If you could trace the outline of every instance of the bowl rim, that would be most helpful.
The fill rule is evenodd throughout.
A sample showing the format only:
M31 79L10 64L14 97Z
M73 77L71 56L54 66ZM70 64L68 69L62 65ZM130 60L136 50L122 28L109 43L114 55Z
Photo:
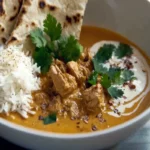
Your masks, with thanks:
M2 118L0 118L0 126L2 125L19 132L21 132L25 134L36 136L47 138L64 139L68 139L66 140L72 139L76 139L89 138L98 136L103 135L109 134L120 130L124 128L126 128L141 120L147 116L150 115L150 108L147 108L147 109L137 116L130 120L119 125L112 127L108 129L103 130L94 132L82 133L74 133L68 134L62 133L48 132L40 130L27 127L13 123Z

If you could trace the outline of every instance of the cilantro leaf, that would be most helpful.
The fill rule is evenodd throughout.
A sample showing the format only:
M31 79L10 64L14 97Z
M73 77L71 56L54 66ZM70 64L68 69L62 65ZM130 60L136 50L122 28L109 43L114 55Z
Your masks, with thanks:
M92 85L96 85L98 76L98 74L95 70L94 73L93 71L89 78L88 83L90 83Z
M117 99L123 96L124 92L120 89L119 89L116 87L111 86L111 87L108 88L108 92L111 96L113 98Z
M111 81L108 75L106 74L105 74L101 76L101 85L105 88L109 88L111 85Z
M36 62L38 66L41 67L41 72L44 73L48 72L51 64L52 62L52 58L50 53L47 52L49 51L45 48L43 47L41 48L36 48L33 54L33 58L35 62L35 64Z
M114 53L115 47L115 46L111 44L104 44L104 46L100 48L96 54L93 59L95 60L99 63L103 63L110 59L111 58L113 51Z
M133 79L134 75L133 71L129 70L123 70L122 73L123 78L125 82L130 81Z
M105 74L109 71L108 70L107 68L103 66L104 65L100 63L96 60L98 59L93 59L93 62L95 71L99 73L100 74Z
M120 85L124 84L124 80L121 76L121 71L117 71L114 76L113 80L113 84Z
M55 19L52 15L48 14L46 19L44 21L44 32L48 35L50 35L48 36L52 39L50 40L53 41L57 40L61 37L62 29L61 24L57 22L56 17Z
M126 44L120 43L119 47L116 49L115 54L117 57L121 59L122 58L126 56L131 56L133 53L133 49L131 48L132 47Z
M46 125L51 124L56 122L57 116L56 118L56 113L54 113L44 118L43 121L44 125Z
M41 47L45 47L47 43L47 41L44 36L43 33L43 31L39 28L38 28L34 30L30 33L30 35L33 45L34 43L36 47L40 48Z
M113 68L111 67L108 72L108 74L110 78L110 79L114 79L115 75L122 70L119 68L115 68L117 67Z
M83 48L80 44L76 38L75 40L75 37L71 35L72 36L70 36L67 38L63 38L59 41L58 42L59 53L59 57L62 59L66 62L73 61L77 61L79 58L83 50Z

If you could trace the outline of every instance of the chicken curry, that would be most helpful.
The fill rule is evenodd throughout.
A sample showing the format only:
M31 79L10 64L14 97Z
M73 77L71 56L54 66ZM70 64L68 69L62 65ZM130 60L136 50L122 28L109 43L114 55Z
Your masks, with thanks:
M135 101L139 95L144 92L149 85L147 67L142 71L147 81L141 92L134 97L130 101L134 101L131 107L126 107L123 112L121 108L121 100L116 100L119 98L123 98L125 105L129 103L125 100L129 98L124 94L123 96L123 90L118 89L115 91L114 87L112 88L108 87L109 83L109 79L106 74L96 73L99 71L94 71L95 66L97 58L96 56L98 53L94 56L90 51L91 47L96 43L100 41L106 41L102 48L107 45L107 41L119 41L120 43L124 43L125 48L129 48L128 44L129 45L135 47L141 55L145 58L147 63L150 65L149 58L144 54L142 50L125 38L118 34L108 30L101 28L94 27L88 26L83 26L82 29L80 41L81 45L84 47L79 58L76 61L72 60L67 62L62 59L55 59L52 63L46 74L37 74L41 81L40 90L34 91L32 92L33 102L34 100L33 107L36 111L36 115L29 115L28 119L25 119L15 112L8 115L0 114L0 118L1 117L15 123L28 127L40 130L52 132L65 133L79 133L88 132L106 129L120 124L125 122L135 117L141 113L149 107L149 102L148 97L150 93L145 95L144 99L142 100ZM127 86L130 91L135 91L136 87L136 78L130 70L132 69L134 65L138 64L138 59L131 63L130 58L131 56L128 55L124 62L126 69L126 74L132 74L132 78L125 82L120 81L120 78L116 78L117 74L113 76L119 83L121 82L123 86ZM110 42L109 49L113 46L112 42ZM108 60L104 63L107 65ZM115 93L118 97L113 94ZM107 51L107 47L105 50ZM102 70L105 68L101 68ZM130 94L134 94L134 92Z

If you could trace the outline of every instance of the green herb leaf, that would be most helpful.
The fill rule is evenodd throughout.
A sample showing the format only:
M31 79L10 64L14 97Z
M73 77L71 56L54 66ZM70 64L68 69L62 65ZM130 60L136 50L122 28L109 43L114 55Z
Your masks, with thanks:
M120 85L124 84L124 80L121 76L121 71L119 71L115 73L113 80L113 84Z
M101 76L101 85L105 88L109 88L111 85L111 81L108 75L106 74L105 74Z
M134 75L134 73L130 70L123 70L122 73L123 78L125 82L130 81L133 79Z
M72 36L70 36L67 38L62 38L58 43L58 47L60 51L59 52L59 57L65 61L66 62L73 61L77 61L79 58L83 50L83 48L80 44L76 38L75 40L75 37L71 35Z
M103 66L104 65L100 63L96 60L98 59L93 59L93 62L95 71L99 73L100 74L105 74L109 71L108 70L107 68Z
M61 37L62 29L61 24L57 22L56 18L55 18L51 15L50 14L48 15L47 16L46 20L44 20L44 32L48 35L50 35L48 36L52 39L50 40L53 41L57 40Z
M89 78L88 83L90 83L92 85L96 85L98 76L98 74L95 70L94 73L93 71Z
M43 32L40 28L36 28L38 29L33 30L30 34L31 39L33 44L35 44L35 46L39 48L44 47L46 46L47 42L47 41L44 36L43 33Z
M100 48L96 54L93 59L99 63L104 63L111 58L113 51L114 53L115 47L115 46L111 44L104 44L104 46Z
M108 72L108 74L110 78L110 79L114 79L116 74L119 72L120 74L121 69L119 68L113 68L111 67Z
M46 125L51 124L56 122L57 116L56 118L56 113L55 113L53 114L52 114L44 118L43 121L44 125Z
M108 92L111 96L113 98L117 99L123 96L124 92L120 89L119 89L116 87L111 86L111 87L108 88Z
M122 58L126 56L131 56L133 54L133 50L129 45L120 43L119 47L116 49L115 54L117 57L121 59Z
M50 66L52 62L52 58L51 55L46 48L42 47L43 48L36 48L33 54L33 58L35 62L35 64L36 62L38 66L41 67L41 71L43 74L49 71Z

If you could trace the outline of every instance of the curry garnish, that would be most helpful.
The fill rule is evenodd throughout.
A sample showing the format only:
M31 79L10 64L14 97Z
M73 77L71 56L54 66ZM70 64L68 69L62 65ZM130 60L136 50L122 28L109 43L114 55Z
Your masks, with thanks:
M57 113L52 113L54 114L51 114L44 118L43 121L44 125L46 125L50 124L55 123L57 119L56 114Z
M34 52L33 53L33 57L35 64L36 62L38 66L41 67L41 72L45 74L49 69L54 59L56 58L65 62L74 61L78 60L83 50L83 47L73 35L71 35L67 37L63 37L62 34L62 29L61 24L57 22L56 17L55 19L50 13L44 21L44 32L42 29L38 28L32 31L30 35L32 42L35 46L36 47Z
M131 46L130 46L126 44L120 43L119 47L115 50L115 54L118 58L122 58L126 56L131 56L133 54L133 50L132 50Z
M129 70L129 68L128 67L123 69L119 67L114 66L110 66L110 68L105 67L105 65L104 64L108 62L114 54L118 59L120 59L124 57L129 57L133 54L133 50L132 49L129 45L120 43L118 47L113 46L115 45L109 44L104 44L104 46L100 48L96 54L93 58L94 70L90 77L88 81L91 85L96 85L97 83L97 79L100 74L101 78L100 82L102 86L106 89L107 89L108 94L113 98L117 99L123 96L124 93L123 90L116 86L117 85L122 85L127 82L132 81L137 79L134 76L134 75L133 71Z

